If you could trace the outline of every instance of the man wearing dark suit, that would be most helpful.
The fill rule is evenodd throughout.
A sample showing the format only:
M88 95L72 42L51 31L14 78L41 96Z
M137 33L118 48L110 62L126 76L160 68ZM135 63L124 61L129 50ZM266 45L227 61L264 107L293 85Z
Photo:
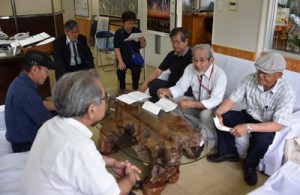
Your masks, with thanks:
M65 23L64 27L64 31L65 35L56 38L54 42L54 61L56 68L55 75L57 80L65 74L65 73L70 72L79 71L77 70L94 69L94 63L92 54L89 47L87 43L87 38L83 35L79 34L79 30L77 22L73 20L70 20Z

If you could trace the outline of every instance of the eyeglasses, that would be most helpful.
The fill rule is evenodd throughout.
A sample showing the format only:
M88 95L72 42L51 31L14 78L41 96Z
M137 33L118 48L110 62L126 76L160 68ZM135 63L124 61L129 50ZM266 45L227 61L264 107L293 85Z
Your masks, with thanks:
M176 45L177 46L181 43L183 42L181 41L170 41L172 45Z
M205 63L205 62L209 60L207 59L202 58L204 59L200 59L192 58L192 62L194 63L198 63L199 62L201 64Z
M106 91L105 93L105 96L101 98L100 97L100 101L104 100L105 101L109 99L109 95Z
M43 70L46 74L50 74L51 72L51 70L44 68L40 66L39 65L39 70Z

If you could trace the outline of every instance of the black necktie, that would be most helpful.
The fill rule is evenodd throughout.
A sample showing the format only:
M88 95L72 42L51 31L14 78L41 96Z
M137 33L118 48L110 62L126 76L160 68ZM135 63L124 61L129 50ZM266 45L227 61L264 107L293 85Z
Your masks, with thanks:
M77 50L75 46L76 43L73 41L72 42L74 55L75 65L78 65L77 52Z
M199 92L198 101L200 101L201 92L201 88L202 80L203 75L200 75L199 84Z

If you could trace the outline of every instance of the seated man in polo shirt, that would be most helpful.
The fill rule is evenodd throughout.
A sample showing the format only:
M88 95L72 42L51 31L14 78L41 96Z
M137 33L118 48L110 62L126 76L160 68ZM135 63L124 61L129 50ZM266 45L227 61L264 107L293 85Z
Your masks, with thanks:
M187 66L182 76L175 86L168 88L162 88L158 90L157 94L159 98L167 97L173 97L177 102L180 107L183 108L183 112L196 116L200 118L200 123L206 126L211 132L214 136L216 141L216 132L212 116L216 108L221 102L223 98L225 92L227 81L226 75L222 69L214 64L213 49L209 45L205 44L199 44L193 47L192 54L192 64ZM192 89L193 97L183 97L184 93L190 86Z
M20 152L29 151L39 128L46 121L54 116L49 112L55 110L54 106L52 102L43 101L41 97L37 93L37 86L42 85L49 75L49 68L54 69L54 65L49 56L39 51L28 51L25 56L23 70L18 77L16 77L9 87L7 92L5 104L5 119L7 131L6 134L6 138L12 145L13 152Z
M151 101L155 102L159 100L157 96L157 89L162 88L173 87L183 74L186 67L191 63L192 55L191 49L188 46L189 37L189 33L187 29L180 27L178 27L173 29L170 33L170 37L173 50L169 52L162 62L159 67L152 72L145 80L141 86L140 91L145 92L149 86L149 92L151 96ZM159 77L165 70L170 69L170 74L168 80L159 79Z

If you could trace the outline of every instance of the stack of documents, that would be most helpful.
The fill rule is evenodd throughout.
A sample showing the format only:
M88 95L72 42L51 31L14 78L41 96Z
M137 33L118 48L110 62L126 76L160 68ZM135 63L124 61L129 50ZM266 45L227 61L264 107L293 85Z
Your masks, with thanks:
M50 35L44 32L42 33L40 33L36 35L23 39L18 41L21 46L24 47L24 46L32 44L38 42L42 41L46 39L50 38Z

